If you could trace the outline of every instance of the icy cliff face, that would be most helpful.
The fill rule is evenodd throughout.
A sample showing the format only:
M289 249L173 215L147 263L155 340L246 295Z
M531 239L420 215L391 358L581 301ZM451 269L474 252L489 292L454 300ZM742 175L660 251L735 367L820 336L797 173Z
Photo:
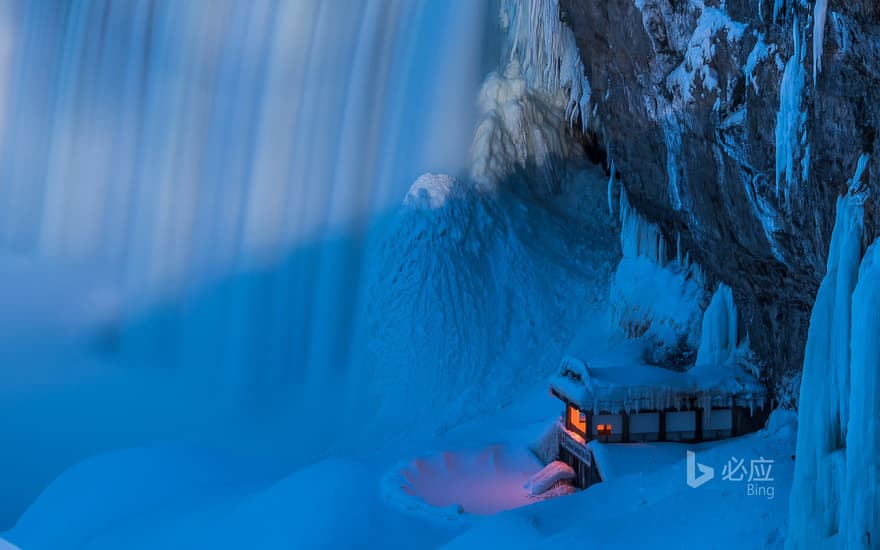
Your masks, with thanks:
M585 141L605 151L633 207L673 243L680 234L682 248L702 267L709 281L720 280L729 286L764 374L781 394L801 367L811 304L823 276L839 190L853 172L861 152L872 153L867 169L876 173L880 156L874 128L880 126L880 89L874 80L880 71L880 45L875 28L880 21L880 5L870 0L847 2L770 2L766 0L691 1L649 0L598 2L559 0L562 21L573 30L590 87L590 115L585 125ZM867 205L865 220L870 232L875 214L873 205Z

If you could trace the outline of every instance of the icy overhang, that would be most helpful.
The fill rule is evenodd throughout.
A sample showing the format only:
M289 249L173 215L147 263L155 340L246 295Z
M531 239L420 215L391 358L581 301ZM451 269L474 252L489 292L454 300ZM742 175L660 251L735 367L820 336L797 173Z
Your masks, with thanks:
M655 366L635 365L595 368L589 367L579 359L568 356L562 360L558 374L551 379L551 390L559 397L575 405L582 411L618 413L645 410L681 409L742 406L752 409L763 408L769 404L769 396L765 387L756 379L739 366L734 364L697 366L686 372L677 372Z

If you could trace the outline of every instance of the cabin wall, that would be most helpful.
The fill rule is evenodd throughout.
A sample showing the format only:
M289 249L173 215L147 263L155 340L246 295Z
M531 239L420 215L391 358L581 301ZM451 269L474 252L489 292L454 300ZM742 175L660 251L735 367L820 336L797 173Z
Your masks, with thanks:
M668 441L684 441L696 439L698 428L697 410L690 410L688 411L669 411L665 413L665 439Z
M713 409L705 416L707 417L703 428L702 439L717 439L729 437L733 436L733 429L734 413L733 409Z
M632 413L629 418L629 440L634 442L657 441L660 439L661 425L659 412Z
M624 420L622 414L596 414L592 416L590 431L591 437L610 442L619 442L623 441L624 433ZM611 436L600 438L598 432L598 425L611 424Z

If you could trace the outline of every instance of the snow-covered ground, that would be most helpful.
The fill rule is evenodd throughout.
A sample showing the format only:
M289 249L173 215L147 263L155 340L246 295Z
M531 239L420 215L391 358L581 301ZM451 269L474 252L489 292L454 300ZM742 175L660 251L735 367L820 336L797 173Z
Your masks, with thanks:
M439 513L403 507L386 493L388 473L399 471L399 456L432 456L436 449L473 449L488 445L506 449L506 458L522 459L561 406L537 385L509 407L463 425L442 435L411 433L412 439L328 456L297 471L286 472L280 463L174 447L139 448L105 454L85 461L56 480L4 538L23 548L255 548L336 547L425 548L447 545L453 548L487 547L556 548L562 545L597 548L655 547L744 548L781 547L793 466L795 427L792 413L775 413L769 429L731 440L693 445L671 443L604 445L597 453L606 481L580 492L489 516L457 511L457 503L467 509L489 486L474 485L475 493L468 496L459 484L435 485L422 495L443 507ZM714 468L714 478L694 489L687 485L686 451L695 451L697 462ZM754 461L770 461L769 482L748 481ZM474 465L480 454L450 452L445 458L465 461L462 470ZM522 477L512 476L507 486L523 494ZM503 500L511 495L494 494L488 500ZM517 495L507 504L527 504Z

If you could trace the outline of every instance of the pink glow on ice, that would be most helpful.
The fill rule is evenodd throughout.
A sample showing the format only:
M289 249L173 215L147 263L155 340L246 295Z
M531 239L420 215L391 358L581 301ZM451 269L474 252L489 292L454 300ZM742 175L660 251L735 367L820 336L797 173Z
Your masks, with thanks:
M484 449L451 452L447 451L415 459L399 471L401 482L400 488L403 492L432 506L441 508L460 507L460 511L481 515L486 515L527 505L535 500L524 487L530 477L542 469L543 464L526 449L518 449L500 446L492 446Z

